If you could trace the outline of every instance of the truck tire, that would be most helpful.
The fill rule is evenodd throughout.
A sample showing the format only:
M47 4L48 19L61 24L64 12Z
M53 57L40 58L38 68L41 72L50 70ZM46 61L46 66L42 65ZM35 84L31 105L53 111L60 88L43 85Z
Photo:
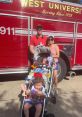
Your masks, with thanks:
M65 60L63 58L59 58L59 67L58 65L59 68L57 78L58 76L58 81L60 81L64 78L66 77L67 71L67 66Z

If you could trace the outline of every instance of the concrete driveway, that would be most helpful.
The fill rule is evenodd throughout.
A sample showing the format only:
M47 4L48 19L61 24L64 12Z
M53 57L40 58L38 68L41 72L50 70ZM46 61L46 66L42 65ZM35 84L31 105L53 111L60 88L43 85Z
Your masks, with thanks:
M49 112L50 112L54 113L56 117L82 117L82 75L79 75L79 76L72 78L69 79L71 80L63 80L63 81L59 83L58 88L57 102L56 105L50 104L49 102L48 106ZM19 114L20 100L19 96L20 90L20 84L24 82L24 80L22 80L18 79L20 80L6 81L0 82L0 117L18 117L21 115Z
M49 106L49 111L52 112L54 112L55 116L58 117L82 117L82 76L76 76L78 77L70 78L70 80L63 80L63 81L59 83L58 88L59 92L58 90L57 101L57 102L55 106L53 105L49 105L48 108Z

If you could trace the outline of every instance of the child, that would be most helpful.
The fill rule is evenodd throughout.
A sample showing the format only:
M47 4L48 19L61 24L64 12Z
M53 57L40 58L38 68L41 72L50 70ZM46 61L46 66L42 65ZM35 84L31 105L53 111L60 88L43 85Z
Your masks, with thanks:
M53 58L55 63L54 66L54 72L53 70L54 74L54 76L55 86L57 90L58 79L57 78L58 64L59 53L59 49L58 45L54 43L54 38L51 36L49 36L46 42L46 44L49 48L51 52L51 54Z
M26 89L26 87L22 87L22 89L25 93L26 97L25 95L26 98L24 100L24 109L25 117L29 117L29 109L34 105L36 109L35 116L35 117L39 117L42 109L42 105L45 97L46 97L45 89L43 85L44 83L44 81L41 75L42 74L39 74L35 73L34 76L35 77L32 82L33 82L33 85L31 89Z

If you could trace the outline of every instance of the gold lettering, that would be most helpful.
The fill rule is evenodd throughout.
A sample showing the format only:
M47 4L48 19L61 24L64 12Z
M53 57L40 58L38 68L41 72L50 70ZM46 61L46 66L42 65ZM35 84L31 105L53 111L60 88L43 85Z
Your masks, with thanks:
M34 4L35 2L34 6L36 7L39 7L39 1L35 1Z
M73 7L71 7L71 12L75 12L75 8Z
M33 7L33 0L29 0L29 7Z
M21 5L22 7L26 7L28 3L28 1L26 0L21 0Z
M68 17L72 17L73 15L74 14L66 13L67 18Z
M40 1L41 7L43 7L45 2Z
M70 6L67 6L67 11L70 12Z
M58 16L64 16L64 14L63 14L59 11L55 14Z
M54 4L53 3L49 3L49 8L52 9L54 8Z
M59 12L57 12L57 15L62 15L60 12L61 11L67 11L67 13L70 12L68 13L72 12L71 13L81 14L82 12L82 8L77 7L68 5L61 4L57 3L49 2L47 7L46 4L47 6L46 1L38 0L20 0L21 2L21 6L24 7L38 7L42 8L46 6L45 10L48 6L48 9L47 8L46 13L49 8L50 9L53 10L57 9ZM54 13L55 12L51 11L47 13L50 14L54 15ZM67 16L71 17L71 14L67 14Z
M62 5L60 4L58 9L61 10L62 10Z
M59 9L59 4L55 4L54 8L55 6L55 9Z
M80 8L76 8L76 13L82 14L81 13L81 9Z

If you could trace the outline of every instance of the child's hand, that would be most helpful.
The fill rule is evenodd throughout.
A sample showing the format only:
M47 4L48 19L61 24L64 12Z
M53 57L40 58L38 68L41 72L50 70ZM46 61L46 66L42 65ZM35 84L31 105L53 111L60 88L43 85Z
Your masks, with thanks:
M30 94L30 90L29 89L25 91L26 95L29 95Z
M37 90L37 95L39 96L43 95L42 91Z
M22 94L22 96L26 97L24 96L26 96L25 90Z
M24 91L23 90L22 96L26 96L30 94L30 90L29 89Z
M26 90L26 85L25 84L21 84L21 90L25 92Z
M45 98L46 96L43 92L38 90L37 92L37 96L40 96L41 98Z

